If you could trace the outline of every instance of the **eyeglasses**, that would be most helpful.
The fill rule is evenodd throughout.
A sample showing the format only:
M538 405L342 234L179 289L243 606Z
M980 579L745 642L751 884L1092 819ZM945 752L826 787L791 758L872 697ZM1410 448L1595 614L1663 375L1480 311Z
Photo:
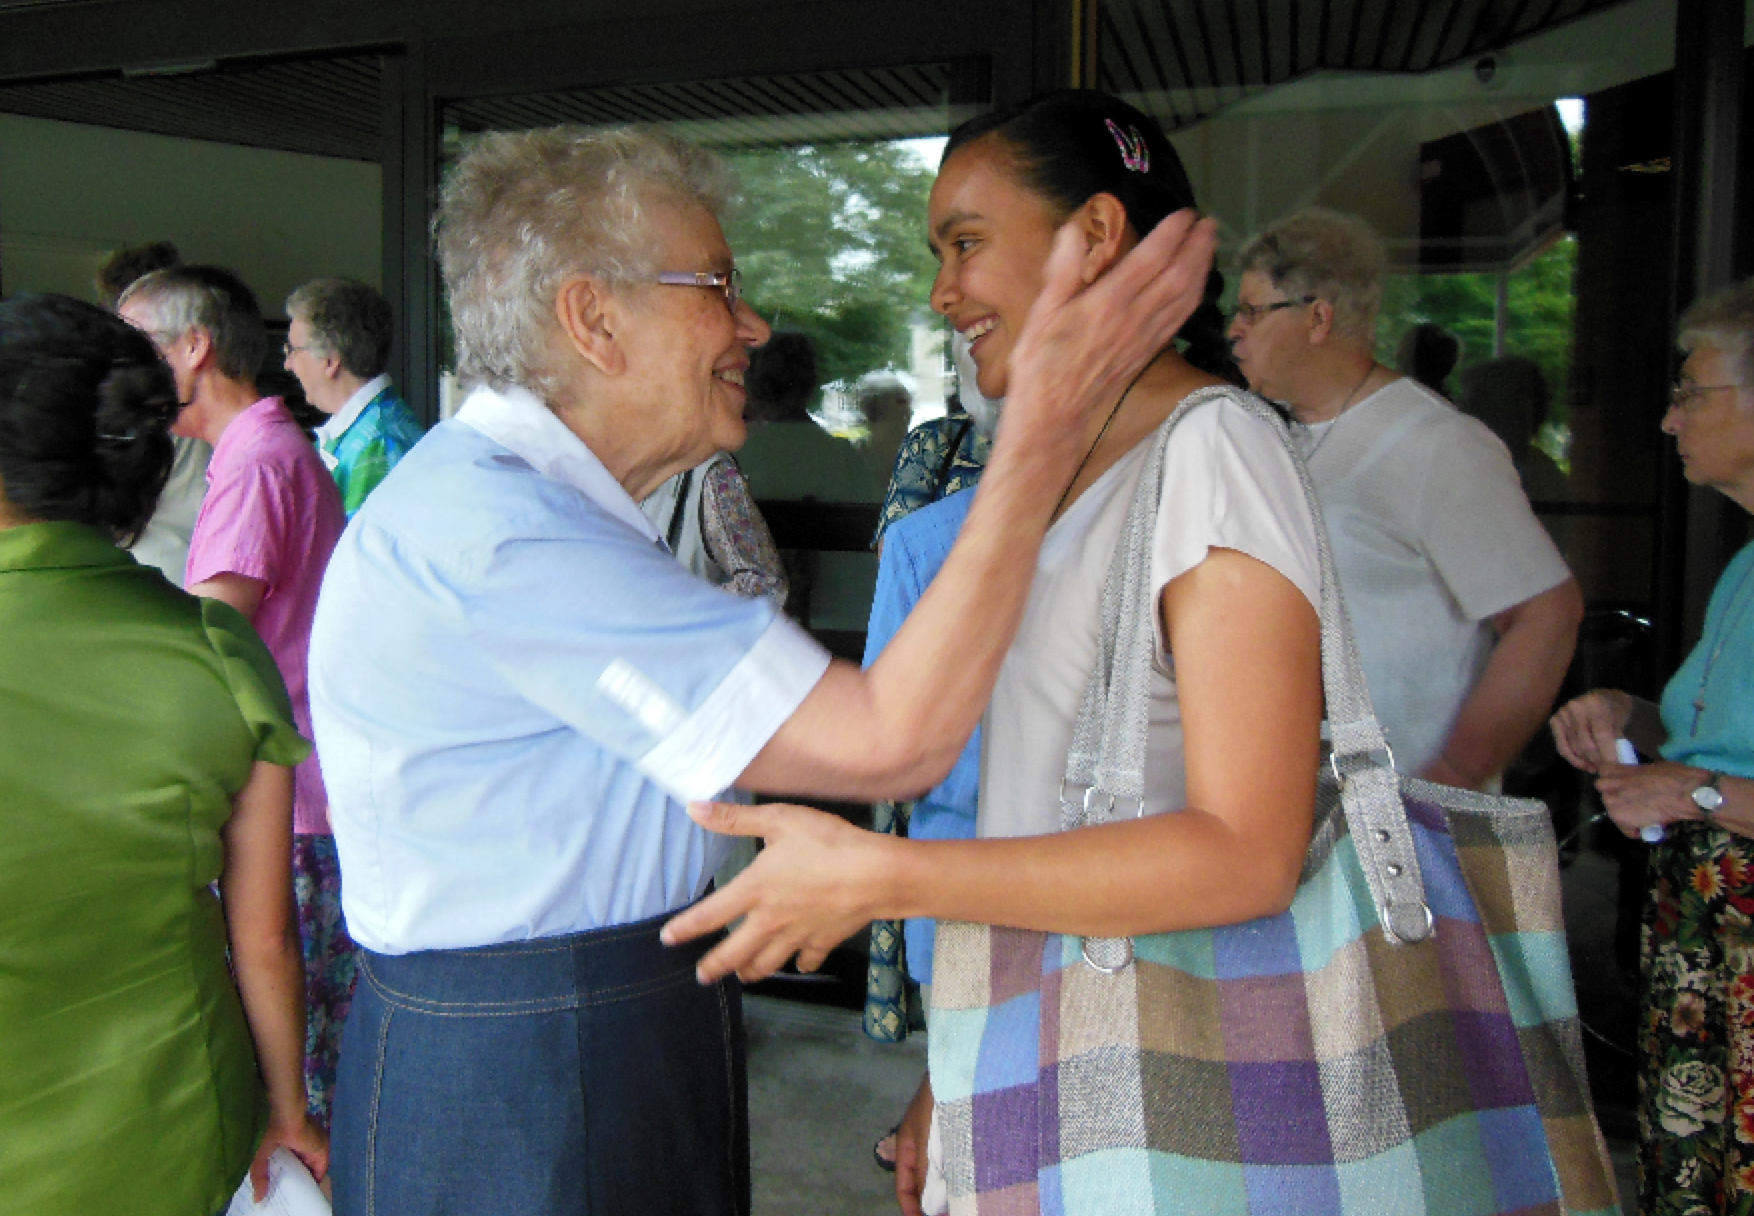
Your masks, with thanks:
M1282 309L1305 306L1314 303L1318 297L1312 295L1295 300L1286 300L1260 305L1238 302L1231 313L1232 318L1242 320L1251 326L1264 316Z
M1737 384L1701 385L1678 383L1670 388L1669 399L1672 406L1687 409L1695 399L1711 392L1725 390L1740 391L1742 386Z
M740 270L734 268L730 271L672 272L661 272L654 277L656 282L663 285L686 286L718 289L722 291L728 309L734 316L742 294Z
M289 357L296 352L306 352L313 349L309 346L294 345L289 339L282 343L283 357Z

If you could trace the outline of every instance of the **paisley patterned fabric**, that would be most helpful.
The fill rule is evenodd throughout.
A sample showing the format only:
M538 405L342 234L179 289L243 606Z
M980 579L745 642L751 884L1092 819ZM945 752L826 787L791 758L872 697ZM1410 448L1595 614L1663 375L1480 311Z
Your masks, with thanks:
M900 448L872 542L874 549L892 524L921 507L977 485L991 451L991 438L980 434L967 412L958 408L940 418L927 421L909 431Z

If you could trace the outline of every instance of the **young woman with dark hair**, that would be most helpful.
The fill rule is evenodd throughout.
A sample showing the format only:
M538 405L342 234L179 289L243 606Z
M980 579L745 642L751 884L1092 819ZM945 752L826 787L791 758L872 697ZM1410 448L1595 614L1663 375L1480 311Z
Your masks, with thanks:
M1239 923L1283 912L1293 896L1310 835L1322 704L1318 615L1320 575L1312 520L1291 458L1271 423L1244 409L1227 373L1214 276L1205 303L1178 338L1086 425L1085 458L1068 484L1040 487L1059 501L1038 562L1023 624L1003 665L986 720L976 841L914 841L875 836L804 808L715 806L696 812L717 831L765 836L769 845L740 879L671 923L678 940L743 917L742 924L702 962L702 976L767 974L796 951L809 961L874 917L936 917L1091 937L1126 937ZM1092 284L1167 215L1196 206L1186 175L1163 133L1140 112L1100 93L1057 93L976 119L952 134L929 203L928 238L941 263L930 302L969 341L983 395L1006 396L1015 342L1036 303L1064 289L1062 275ZM1098 660L1101 598L1108 569L1160 425L1190 398L1198 400L1169 440L1149 562L1156 651L1139 817L1062 831L1061 781L1084 686ZM923 1085L898 1144L897 1190L905 1211L918 1212L933 1089ZM1036 1040L981 1041L979 1070L1034 1076ZM954 1059L935 1042L931 1078L966 1092L976 1059ZM1035 1194L1037 1159L981 1164ZM976 1177L954 1136L945 1142L952 1179ZM946 961L942 937L934 1002L943 995Z
M179 409L171 374L146 336L110 313L62 296L27 296L0 304L0 800L0 1018L7 1062L0 1078L0 1193L18 1216L126 1206L132 1212L181 1216L222 1210L248 1170L262 1194L271 1152L289 1147L320 1177L326 1170L327 1140L305 1117L302 965L290 908L291 768L311 746L295 732L283 680L250 625L226 604L187 596L118 547L149 519L172 462L169 424Z

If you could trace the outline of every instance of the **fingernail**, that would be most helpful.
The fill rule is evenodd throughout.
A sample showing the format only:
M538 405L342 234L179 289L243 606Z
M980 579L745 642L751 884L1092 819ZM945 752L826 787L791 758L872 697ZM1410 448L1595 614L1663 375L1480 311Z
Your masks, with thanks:
M667 946L671 946L675 944L674 938L671 927L667 924L660 931L659 935L661 943Z

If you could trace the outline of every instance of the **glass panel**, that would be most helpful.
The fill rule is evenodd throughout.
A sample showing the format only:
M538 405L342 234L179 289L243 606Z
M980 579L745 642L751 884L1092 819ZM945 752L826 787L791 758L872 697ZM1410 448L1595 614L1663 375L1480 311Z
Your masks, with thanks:
M943 327L926 305L934 264L924 240L925 204L943 137L951 124L949 66L930 65L548 93L453 102L443 110L447 157L473 132L567 123L594 126L650 121L723 153L741 178L742 201L724 220L748 300L776 332L749 372L752 430L737 458L786 555L794 586L790 609L840 654L860 656L877 566L869 544L897 449L911 422L942 413L948 388Z
M1392 267L1375 338L1377 359L1405 371L1432 326L1459 338L1460 358L1435 387L1494 429L1512 453L1533 506L1582 583L1590 608L1562 698L1595 686L1656 694L1651 611L1656 607L1660 508L1674 457L1659 428L1673 366L1670 288L1674 267L1674 0L1582 0L1560 5L1402 5L1315 3L1168 5L1152 0L1103 0L1098 79L1163 120L1183 155L1202 205L1222 222L1221 265L1234 283L1239 246L1275 221L1312 206L1359 214L1384 237ZM1547 800L1564 843L1571 948L1595 1096L1611 1134L1630 1135L1636 1029L1637 940L1645 848L1590 818L1601 810L1590 785L1558 758L1543 730L1504 777L1508 788ZM1743 148L1754 107L1744 105Z
M271 348L256 377L260 389L283 396L299 418L312 426L322 418L281 364L285 298L295 287L319 275L346 275L377 286L382 275L381 66L376 54L217 65L183 74L144 72L0 87L0 288L9 293L52 291L96 301L95 271L122 247L166 240L188 261L218 263L236 271L256 292L271 329Z
M1528 493L1577 573L1592 604L1626 606L1646 615L1654 601L1655 529L1663 442L1658 432L1668 360L1662 287L1667 280L1669 227L1645 221L1637 254L1608 234L1641 196L1667 208L1667 148L1629 157L1630 143L1667 135L1674 4L1664 0L1625 3L1488 53L1458 55L1466 42L1450 46L1451 65L1420 73L1319 69L1283 84L1237 87L1228 106L1212 90L1135 91L1132 98L1165 119L1190 118L1175 134L1203 206L1222 220L1228 252L1274 220L1311 205L1362 215L1385 239L1393 265L1377 333L1378 358L1395 367L1415 326L1438 325L1461 339L1461 359L1441 387L1458 405L1481 416L1512 448ZM1356 35L1347 54L1317 60L1356 62L1375 53L1385 68L1447 44L1409 8L1370 37ZM1587 350L1637 350L1641 366L1622 375L1573 374ZM1588 283L1607 289L1611 277L1627 295L1593 302L1612 316L1593 317ZM1270 44L1256 66L1273 63Z

